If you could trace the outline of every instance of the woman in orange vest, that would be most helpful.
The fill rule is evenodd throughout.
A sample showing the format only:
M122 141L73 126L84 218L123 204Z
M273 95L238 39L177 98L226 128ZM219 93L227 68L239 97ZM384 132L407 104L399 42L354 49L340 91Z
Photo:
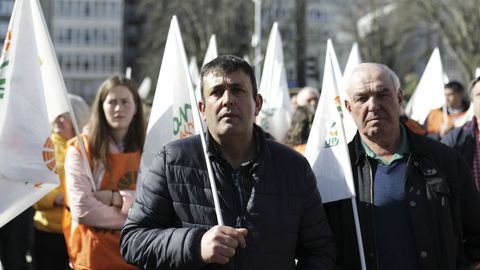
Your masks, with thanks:
M65 234L69 251L70 259L74 269L90 269L94 270L113 269L137 269L126 263L120 255L119 246L120 231L127 217L128 210L133 202L140 157L145 137L145 124L141 101L136 88L132 82L123 76L115 75L103 82L97 94L92 109L92 115L88 128L87 134L81 136L85 146L87 157L93 176L92 181L88 176L83 162L79 143L76 138L70 141L66 156L65 165L67 205L71 219L70 231Z

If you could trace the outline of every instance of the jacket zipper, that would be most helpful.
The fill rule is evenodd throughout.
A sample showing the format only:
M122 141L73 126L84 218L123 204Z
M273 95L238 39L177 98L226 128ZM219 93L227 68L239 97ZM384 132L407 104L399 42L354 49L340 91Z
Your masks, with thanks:
M373 192L374 186L373 179L372 168L367 156L365 158L369 171L370 190L370 210L372 219L371 222L373 229L373 237L375 245L374 244L375 250L376 248L376 232L375 223L374 204L374 196ZM378 259L377 254L376 254L375 255L375 261L376 269L380 268L379 267L378 264ZM375 251L375 253L376 253L376 249ZM369 255L370 254L366 255L369 256Z
M237 204L237 215L235 228L241 228L242 223L242 219L244 216L244 200L243 198L240 180L240 171L238 171L234 173L233 172L232 176L234 180L234 184L237 189L237 192L239 200L236 200ZM238 206L238 201L239 201L239 205Z

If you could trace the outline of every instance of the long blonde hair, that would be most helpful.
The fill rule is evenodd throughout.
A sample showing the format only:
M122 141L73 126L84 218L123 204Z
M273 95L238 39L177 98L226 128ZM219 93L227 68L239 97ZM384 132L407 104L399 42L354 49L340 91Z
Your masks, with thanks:
M92 112L88 129L88 138L91 149L91 154L93 159L99 161L105 168L110 169L108 155L109 157L109 147L110 127L106 119L103 107L103 103L109 93L110 90L118 86L125 86L132 94L137 110L128 129L124 142L125 149L124 152L132 152L143 149L146 133L144 114L140 98L136 86L133 81L122 75L113 75L102 83L95 98L92 108Z

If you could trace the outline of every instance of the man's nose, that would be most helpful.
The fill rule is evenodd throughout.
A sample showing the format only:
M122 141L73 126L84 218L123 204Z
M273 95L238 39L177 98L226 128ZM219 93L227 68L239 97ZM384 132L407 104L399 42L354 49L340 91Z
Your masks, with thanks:
M223 94L222 99L223 106L232 105L233 105L234 100L235 98L233 94L230 90L225 90Z
M373 111L377 109L378 105L378 100L374 97L370 97L368 101L368 109L369 111Z

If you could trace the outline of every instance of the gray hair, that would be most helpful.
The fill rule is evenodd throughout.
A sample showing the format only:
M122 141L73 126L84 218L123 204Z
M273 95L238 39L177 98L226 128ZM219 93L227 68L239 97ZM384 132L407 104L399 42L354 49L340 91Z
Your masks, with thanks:
M397 92L402 91L401 86L400 80L394 71L393 71L387 66L382 64L376 63L370 62L372 63L363 63L356 66L352 72L348 81L347 86L347 92L350 85L352 79L356 73L365 73L367 69L374 67L374 68L379 69L388 74L394 85L396 93Z
M307 101L306 99L310 93L313 93L317 98L318 100L319 96L319 92L316 88L309 86L305 86L307 87L304 87L298 92L297 97L297 105L300 106L305 106L307 105Z

